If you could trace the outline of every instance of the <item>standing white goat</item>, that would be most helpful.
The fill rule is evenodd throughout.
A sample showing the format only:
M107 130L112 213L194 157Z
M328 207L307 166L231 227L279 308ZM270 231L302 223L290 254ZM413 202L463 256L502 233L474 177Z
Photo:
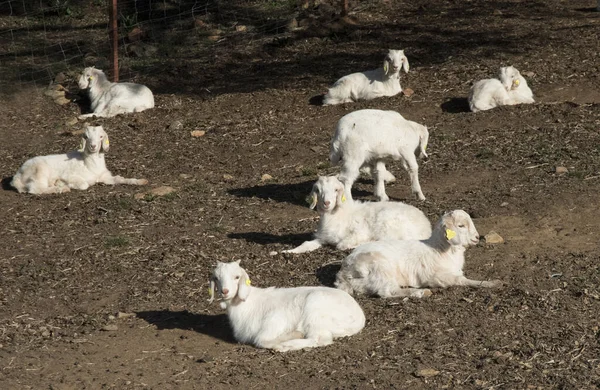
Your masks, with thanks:
M99 69L90 67L85 68L78 82L79 88L83 90L88 89L89 97L91 101L91 105L92 113L80 115L78 119L83 119L94 116L101 117L112 117L124 113L140 112L154 107L154 98L150 89L144 85L132 83L113 83L109 81L104 73Z
M323 287L271 288L264 289L252 287L246 271L236 262L226 263L218 262L211 278L209 292L211 297L209 301L213 302L216 291L221 295L221 307L226 309L235 338L238 342L252 344L260 348L268 348L283 352L293 350L329 345L336 338L354 335L363 329L365 322L364 313L356 301L345 292L331 288Z
M402 165L410 175L412 191L420 201L425 199L418 178L418 165L416 157L428 157L426 151L429 135L427 127L405 119L398 113L394 111L387 111L367 109L352 112L346 115L339 120L332 140L330 152L330 161L334 165L342 164L340 176L340 180L345 184L346 197L351 199L351 187L360 174L361 167L370 167L375 180L374 195L382 201L390 200L385 191L385 183L395 180L394 176L386 170L384 159L390 157L395 160L401 160Z
M420 241L412 240L401 241L395 240L372 242L360 246L344 259L340 270L337 275L335 286L351 294L355 293L377 295L385 298L410 296L418 298L431 295L431 291L421 287L447 287L451 286L496 287L501 285L501 281L479 281L467 279L463 274L464 254L467 246L479 243L479 235L469 215L460 209L442 215L429 239Z
M113 176L106 167L104 153L108 151L110 142L108 136L101 126L88 126L83 135L82 150L72 151L66 154L40 156L27 160L19 169L13 178L11 184L20 193L25 192L35 194L61 193L76 189L84 190L97 183L110 184L108 185L121 184L144 185L149 182L145 179L129 179L118 176Z
M533 94L526 81L517 69L512 66L500 68L499 79L486 79L475 82L472 87L468 98L471 111L475 112L492 109L498 106L507 105L512 105L526 103L534 103Z
M318 228L314 239L306 242L293 249L282 251L286 253L302 253L315 250L326 244L330 244L341 250L352 249L359 245L367 242L388 239L424 239L431 236L431 224L423 212L413 206L398 202L375 202L361 203L345 197L343 183L333 176L320 176L318 180L314 183L312 191L309 196L311 210L316 206L320 217Z
M374 70L356 73L345 76L335 82L323 99L323 105L332 105L363 100L369 100L380 97L396 95L402 91L400 83L400 68L402 67L407 74L409 70L409 62L403 50L392 50L390 49L383 62L383 67Z

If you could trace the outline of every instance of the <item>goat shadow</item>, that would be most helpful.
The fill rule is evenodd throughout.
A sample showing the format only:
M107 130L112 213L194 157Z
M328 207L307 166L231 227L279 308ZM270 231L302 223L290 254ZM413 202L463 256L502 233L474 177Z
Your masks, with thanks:
M291 184L271 184L255 186L244 188L236 188L226 191L230 194L239 197L245 197L249 198L256 197L263 199L271 199L280 202L286 202L297 205L304 206L306 205L306 197L311 191L314 180Z
M146 311L136 312L136 316L155 326L160 330L169 329L173 329L192 330L229 343L236 343L226 314L212 315L196 314L188 312L187 310L181 311L160 310L158 311Z
M323 286L334 287L334 284L337 274L341 268L341 260L339 263L331 264L327 264L321 267L316 270L316 276L317 278Z
M440 107L441 107L442 111L449 113L457 113L470 112L470 108L469 106L468 99L463 97L454 97L446 102L442 103Z
M9 176L11 177L6 177L2 179L1 186L2 184L2 189L6 191L12 191L17 192L15 188L11 186L11 181L12 183L13 176Z
M231 233L227 235L229 238L236 239L242 239L246 241L264 245L276 243L299 245L305 241L311 240L314 234L310 233L297 233L285 234L280 236L268 233L260 232L246 232L244 233Z
M285 202L302 206L308 206L306 199L312 189L315 180L310 180L299 183L285 184L271 184L241 188L236 188L226 191L230 194L239 197L269 199L279 202ZM371 193L353 188L353 196L369 196Z
M325 94L320 94L312 97L309 100L309 104L315 106L322 106L323 104Z

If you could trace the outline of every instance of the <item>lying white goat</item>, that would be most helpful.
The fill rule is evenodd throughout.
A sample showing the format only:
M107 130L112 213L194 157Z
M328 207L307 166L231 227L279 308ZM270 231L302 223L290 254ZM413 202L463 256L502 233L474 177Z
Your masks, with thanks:
M282 251L286 253L302 253L315 250L326 244L332 245L341 250L352 249L359 245L367 242L388 239L424 239L431 236L431 224L422 211L410 205L399 202L372 202L362 203L345 197L343 183L333 176L320 176L318 180L314 183L312 191L309 196L311 210L316 206L320 216L318 228L314 239L306 242L293 249Z
M349 336L356 334L364 327L365 321L364 313L356 301L345 292L331 288L323 287L271 288L264 289L251 286L250 280L246 272L237 262L227 263L218 262L211 279L209 291L212 302L217 291L221 297L221 307L226 309L235 338L238 342L252 344L260 348L268 348L283 352L293 350L323 346L331 344L334 338Z
M498 106L507 105L513 105L525 103L534 103L533 94L526 81L515 67L501 67L500 72L499 79L486 79L475 82L471 88L468 100L471 111L475 112L492 109Z
M83 135L82 150L72 151L66 154L39 156L26 161L19 169L12 179L11 185L20 193L25 192L35 194L61 193L76 189L84 190L97 183L110 184L108 185L121 184L144 185L149 182L145 179L129 179L118 176L113 176L110 171L106 168L104 154L109 148L109 140L108 136L101 126L88 126Z
M409 70L409 64L403 50L392 50L390 49L384 60L383 67L374 70L356 73L345 76L335 82L323 99L323 105L332 105L363 100L369 100L380 97L396 95L402 91L400 83L400 67L402 67L407 74Z
M479 281L467 279L463 274L464 254L467 246L479 243L479 235L469 215L460 209L442 215L430 238L422 241L410 240L403 241L391 240L372 242L360 246L344 259L335 281L336 287L351 294L355 293L376 295L385 298L410 296L418 298L431 295L431 291L422 287L447 287L451 286L496 287L501 285L501 281Z
M427 127L412 121L407 120L395 111L365 109L352 112L341 118L336 126L336 130L331 142L330 155L330 160L333 165L341 164L340 180L345 184L346 197L351 198L351 187L359 175L361 168L370 167L375 179L374 195L382 201L390 200L385 191L385 182L396 180L394 176L386 169L384 159L389 158L400 160L403 166L409 172L412 192L420 201L425 199L419 184L417 156L428 157L426 151L429 135Z
M132 83L113 83L109 81L104 73L100 70L92 67L87 67L80 77L78 84L80 89L85 90L87 88L91 104L92 113L80 115L78 119L83 119L94 116L101 117L112 117L124 113L140 112L154 107L154 98L150 89L144 85Z

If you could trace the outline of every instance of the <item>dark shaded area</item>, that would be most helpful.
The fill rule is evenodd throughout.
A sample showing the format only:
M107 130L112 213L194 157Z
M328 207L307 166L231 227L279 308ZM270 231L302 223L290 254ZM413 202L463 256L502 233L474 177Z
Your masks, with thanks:
M13 187L11 185L11 181L12 183L13 176L9 176L11 177L6 177L2 179L1 183L2 189L8 191L12 191L17 192L17 190Z
M336 276L339 271L341 267L341 261L334 264L327 264L318 268L316 271L316 276L322 285L330 287L334 287L334 283L336 278Z
M233 233L227 234L228 238L237 239L242 239L249 242L252 242L263 245L275 243L279 243L292 244L296 246L301 244L305 241L311 240L313 237L312 233L300 233L280 235L276 235L268 233L256 232L247 232L245 233Z
M468 99L464 97L455 97L441 104L441 108L444 112L451 113L459 113L470 112L470 108L469 106Z
M142 319L151 324L156 326L158 330L171 329L175 329L192 330L215 338L227 342L232 343L236 342L233 336L226 314L214 315L193 314L187 311L179 311L161 310L159 311L144 311L136 313L137 317Z
M311 105L318 106L322 106L323 104L324 99L324 95L322 94L311 97L309 100L309 104Z
M291 184L270 184L259 186L255 186L244 188L231 189L227 191L230 194L239 197L245 197L250 198L255 197L263 199L270 199L279 202L284 202L302 206L307 206L306 197L311 191L314 180Z

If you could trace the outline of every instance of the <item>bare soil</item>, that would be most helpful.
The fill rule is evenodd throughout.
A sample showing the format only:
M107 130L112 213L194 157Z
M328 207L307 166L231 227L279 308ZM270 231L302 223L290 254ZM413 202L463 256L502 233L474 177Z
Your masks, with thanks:
M113 141L106 162L115 175L149 179L150 187L100 186L60 195L34 196L19 194L9 188L10 177L28 157L74 150L80 141L67 123L82 111L76 103L58 106L38 88L21 87L3 98L0 107L0 165L4 190L0 191L0 389L92 389L361 388L591 389L600 387L600 207L600 13L592 12L595 1L456 1L452 0L351 2L354 21L334 30L316 29L267 35L234 34L203 50L203 56L164 60L170 69L145 73L142 65L131 72L156 92L157 108L142 113L99 120ZM309 238L318 218L303 201L317 175L337 172L328 162L328 146L336 121L347 112L364 108L392 109L430 127L429 161L421 161L420 176L426 202L412 199L407 176L399 165L389 164L398 181L386 187L391 198L418 206L434 221L445 211L462 208L470 212L481 235L496 230L506 243L468 249L465 273L473 279L503 279L505 288L492 290L449 288L422 300L388 300L358 297L369 321L361 333L323 348L282 354L235 343L221 308L207 303L207 280L215 262L241 259L255 286L331 285L344 253L328 248L302 255L279 254ZM377 67L387 48L405 48L412 68L400 81L416 94L331 107L310 104L336 79L349 72ZM535 104L499 108L475 114L466 111L466 97L472 81L492 77L505 65L514 65L524 73L538 100ZM177 189L173 195L135 199L134 195L165 184ZM363 178L354 190L359 199L372 200L372 180ZM191 137L193 130L207 131L203 137ZM568 173L556 174L556 166L567 167ZM273 180L261 181L262 174L271 174Z

